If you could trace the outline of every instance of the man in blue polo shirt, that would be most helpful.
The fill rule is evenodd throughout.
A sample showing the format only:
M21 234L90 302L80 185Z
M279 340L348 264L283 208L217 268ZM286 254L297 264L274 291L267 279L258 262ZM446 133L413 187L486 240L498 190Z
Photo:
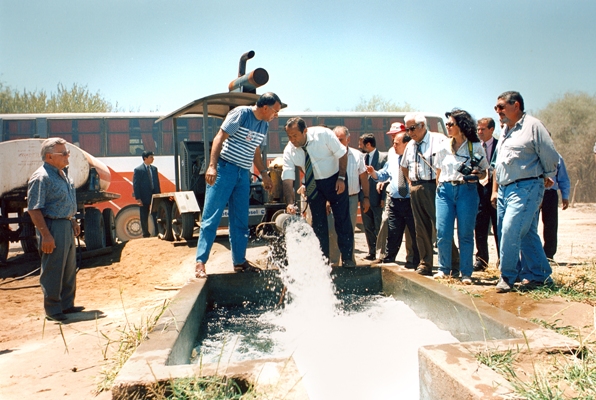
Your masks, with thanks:
M276 94L269 92L262 95L254 106L243 106L237 107L229 112L213 142L209 165L205 175L207 185L199 239L197 247L195 274L197 278L206 278L205 265L208 259L224 209L228 205L229 219L229 238L235 272L259 271L247 262L245 257L249 234L248 220L250 184L250 169L254 161L255 168L261 175L264 188L269 191L272 187L272 181L266 173L266 167L261 158L260 144L265 140L270 121L276 118L282 106L282 102Z

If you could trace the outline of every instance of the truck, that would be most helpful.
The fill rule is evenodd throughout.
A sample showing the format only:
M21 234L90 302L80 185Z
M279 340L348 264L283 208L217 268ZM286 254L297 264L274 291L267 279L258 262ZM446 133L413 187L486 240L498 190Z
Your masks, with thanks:
M35 229L27 210L27 189L29 177L43 164L41 157L41 144L45 139L32 138L0 142L0 174L3 178L0 182L0 264L7 261L10 242L20 242L23 251L27 253L38 252L38 247ZM68 175L73 181L76 189L77 209L76 217L81 223L81 234L87 250L97 250L116 244L116 233L113 209L106 208L102 211L93 205L118 199L120 194L108 192L111 178L110 170L105 164L73 144L65 143L70 153Z

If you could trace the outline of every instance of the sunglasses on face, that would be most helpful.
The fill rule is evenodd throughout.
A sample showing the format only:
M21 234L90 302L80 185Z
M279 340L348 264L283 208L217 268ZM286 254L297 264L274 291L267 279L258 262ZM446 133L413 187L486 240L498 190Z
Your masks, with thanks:
M415 131L420 125L420 123L418 123L416 124L406 128L406 131L411 132Z
M61 152L54 152L50 154L55 154L59 155L66 156L70 155L70 150L65 150Z

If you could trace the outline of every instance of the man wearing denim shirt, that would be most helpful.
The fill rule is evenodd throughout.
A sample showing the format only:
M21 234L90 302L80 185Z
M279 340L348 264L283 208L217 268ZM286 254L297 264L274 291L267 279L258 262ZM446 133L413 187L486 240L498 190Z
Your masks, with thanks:
M525 113L523 99L519 92L509 91L498 96L495 110L498 114L501 122L506 125L498 145L495 165L494 178L498 186L498 191L492 195L493 201L497 203L498 226L500 242L500 259L501 277L496 287L497 293L509 292L517 280L521 280L521 290L528 290L550 282L552 270L547 259L537 232L539 208L543 198L545 187L553 186L551 178L555 175L559 157L548 131L539 120Z

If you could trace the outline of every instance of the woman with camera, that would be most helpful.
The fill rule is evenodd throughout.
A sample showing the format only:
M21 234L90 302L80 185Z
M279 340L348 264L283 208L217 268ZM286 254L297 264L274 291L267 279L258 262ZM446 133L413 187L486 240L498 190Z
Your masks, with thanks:
M478 210L479 198L477 188L479 181L485 178L489 165L486 159L486 155L476 131L476 123L468 112L456 108L445 114L448 119L446 124L450 140L445 141L436 155L434 165L437 177L436 214L437 241L439 264L439 271L432 277L437 278L445 278L451 274L451 252L454 235L454 224L457 217L457 229L460 254L460 269L462 276L461 282L467 285L472 283L471 276L473 271L474 229L476 217Z

